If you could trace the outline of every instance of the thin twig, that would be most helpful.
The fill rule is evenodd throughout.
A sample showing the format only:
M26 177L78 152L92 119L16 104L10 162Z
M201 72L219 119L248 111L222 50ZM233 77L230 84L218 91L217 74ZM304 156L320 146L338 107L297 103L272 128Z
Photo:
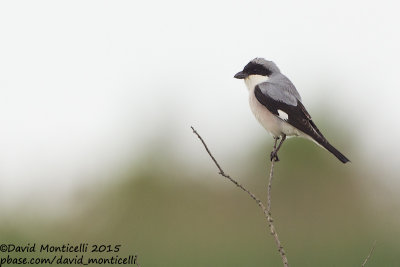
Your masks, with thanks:
M271 191L272 185L273 171L274 167L275 157L272 157L271 160L271 167L270 172L268 185L267 192L267 201L268 213L271 214ZM276 152L277 146L277 144L278 138L275 138L274 148L272 153Z
M219 170L219 174L228 179L232 182L238 187L250 195L251 198L255 200L260 207L264 210L266 210L264 205L263 204L254 194L244 187L242 185L225 173L221 167L208 148L206 144L202 138L198 133L192 126L193 133L197 135L197 136L203 144L207 152Z
M288 267L288 261L286 255L286 253L279 239L278 234L273 223L273 221L271 211L271 191L272 185L273 171L275 159L274 157L271 162L271 166L269 179L268 188L268 195L267 199L268 203L267 207L268 206L267 212L268 216L267 218L268 220L271 233L274 237L275 242L277 246L282 259L282 261L285 267Z
M247 193L251 198L255 200L258 205L262 210L268 222L270 233L274 236L275 242L277 246L282 259L283 265L287 267L289 266L286 254L280 241L275 227L273 221L270 211L271 206L271 202L270 195L273 172L274 163L275 159L272 160L271 164L271 168L268 187L268 210L264 205L254 194L224 172L223 170L208 148L208 147L203 139L195 129L191 127L194 133L199 139L201 141L207 152L217 167L220 175L228 179L238 187Z
M376 244L376 239L373 244L369 253L366 258L362 264L362 267L364 267L366 263L367 263L373 252Z
M268 190L267 198L268 204L267 202L268 210L269 215L271 211L271 191L272 185L273 171L275 159L274 158L271 162L270 177L269 175Z
M275 242L278 248L278 250L281 256L284 266L287 267L288 265L288 261L286 255L286 253L279 239L278 234L273 224L273 221L271 211L271 192L273 175L274 165L276 158L277 157L272 157L271 164L267 194L267 205L268 209L267 210L269 225L271 233L274 237ZM275 140L273 153L276 154L277 152L277 144L278 138L275 139Z

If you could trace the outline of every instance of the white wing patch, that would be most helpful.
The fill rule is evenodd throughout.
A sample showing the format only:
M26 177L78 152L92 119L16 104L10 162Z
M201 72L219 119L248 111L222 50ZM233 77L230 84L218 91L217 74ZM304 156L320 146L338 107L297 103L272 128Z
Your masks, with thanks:
M287 121L288 119L288 114L283 111L279 109L277 110L279 115L277 116L283 120Z

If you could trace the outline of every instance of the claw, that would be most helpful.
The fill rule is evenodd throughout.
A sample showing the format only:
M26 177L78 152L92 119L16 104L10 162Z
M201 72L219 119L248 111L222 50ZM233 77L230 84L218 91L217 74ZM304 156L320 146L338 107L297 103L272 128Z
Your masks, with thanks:
M276 162L280 161L279 160L278 156L276 152L277 151L272 151L270 155L270 160L273 161L274 160Z
M283 133L282 138L278 146L277 147L277 143L280 138L281 137L274 137L275 141L273 148L273 150L270 155L270 158L272 162L273 160L278 163L279 159L277 154L282 145L286 138L286 135L284 134Z

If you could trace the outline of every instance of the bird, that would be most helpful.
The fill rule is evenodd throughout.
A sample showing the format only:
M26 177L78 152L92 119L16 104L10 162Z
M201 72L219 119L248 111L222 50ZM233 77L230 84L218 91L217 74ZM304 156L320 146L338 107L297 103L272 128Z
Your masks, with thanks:
M291 81L284 75L273 61L269 61L263 58L255 58L248 63L242 70L233 76L237 79L243 79L249 92L249 101L250 107L255 117L260 123L273 137L275 141L274 149L270 155L271 161L279 161L278 152L287 137L296 136L308 139L332 153L338 159L343 163L349 162L350 160L330 144L312 120L310 115L304 106L300 95ZM279 139L281 140L278 146L276 146Z

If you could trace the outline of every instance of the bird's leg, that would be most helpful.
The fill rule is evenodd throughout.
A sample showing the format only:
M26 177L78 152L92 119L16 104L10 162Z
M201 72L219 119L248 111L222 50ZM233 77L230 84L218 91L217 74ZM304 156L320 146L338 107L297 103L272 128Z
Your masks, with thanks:
M284 134L283 133L282 138L279 145L276 150L277 153L281 147L283 143L286 139L286 135Z
M275 140L273 148L273 150L270 154L270 160L272 161L274 158L276 162L277 161L280 159L277 158L276 151L277 147L277 143L280 138L279 136L274 136L274 140Z
M286 138L286 135L284 134L283 133L282 138L278 146L279 147L276 147L277 143L277 142L279 139L279 137L274 137L275 141L274 148L272 152L271 153L271 161L273 160L277 162L279 161L278 155L277 154L282 145Z

